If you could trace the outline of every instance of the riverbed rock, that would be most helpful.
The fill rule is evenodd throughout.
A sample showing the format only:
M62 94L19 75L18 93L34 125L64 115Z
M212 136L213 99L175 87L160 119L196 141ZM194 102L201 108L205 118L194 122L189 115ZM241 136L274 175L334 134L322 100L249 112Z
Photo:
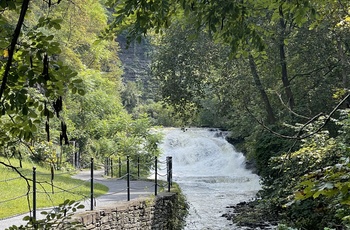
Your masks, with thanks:
M244 229L254 230L263 229L277 229L277 221L263 215L260 211L255 209L256 205L255 205L255 201L250 202L241 202L235 205L225 207L227 208L227 212L221 215L228 220L231 220L235 225L240 226Z

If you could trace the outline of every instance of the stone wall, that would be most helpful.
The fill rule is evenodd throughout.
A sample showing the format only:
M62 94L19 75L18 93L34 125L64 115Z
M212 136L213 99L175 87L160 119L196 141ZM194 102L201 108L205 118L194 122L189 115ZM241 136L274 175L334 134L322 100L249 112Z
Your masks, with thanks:
M179 229L174 224L176 218L177 198L177 193L162 193L155 197L140 198L127 202L116 202L110 205L97 210L84 212L75 214L73 220L78 222L83 225L82 229L98 230L117 229L139 230L148 229L160 229L164 230Z

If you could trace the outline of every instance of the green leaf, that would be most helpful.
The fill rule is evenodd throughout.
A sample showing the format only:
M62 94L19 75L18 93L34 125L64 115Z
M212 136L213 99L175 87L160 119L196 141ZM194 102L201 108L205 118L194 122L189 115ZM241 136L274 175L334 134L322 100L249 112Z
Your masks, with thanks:
M301 200L305 199L305 197L303 193L299 191L295 193L295 199L297 200Z
M85 90L81 89L79 89L78 92L79 95L84 96L85 94Z
M29 117L33 118L37 118L37 113L36 113L32 110L30 110L29 115Z
M342 204L350 206L350 197L347 198L341 201L341 205Z
M22 113L24 116L28 115L28 107L26 106L25 105L22 109Z
M78 206L77 205L77 209L81 209L85 208L85 206L81 204Z
M9 9L10 10L16 10L16 6L14 2L12 1L7 1L1 0L5 2L6 2Z
M75 87L72 88L72 93L75 94L76 94L77 90L77 88Z
M61 25L57 23L54 23L53 26L56 30L60 30L61 29Z
M69 205L73 205L76 201L74 200L70 200L69 203Z
M48 40L52 40L54 37L54 35L49 35L49 37L48 35L46 39Z
M318 198L322 193L323 195L323 191L320 190L318 191L313 194L313 198L315 199Z
M4 9L8 6L7 5L6 1L2 0L0 2L0 6L3 10Z
M83 80L81 79L75 79L71 82L74 84L79 84L83 82Z

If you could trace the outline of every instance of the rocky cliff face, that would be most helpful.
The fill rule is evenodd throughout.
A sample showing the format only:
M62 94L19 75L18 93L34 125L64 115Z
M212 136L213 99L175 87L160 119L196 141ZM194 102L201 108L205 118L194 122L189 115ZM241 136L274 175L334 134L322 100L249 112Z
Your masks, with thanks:
M150 64L150 56L152 51L152 47L147 39L144 39L139 43L135 41L133 42L127 48L127 41L125 36L121 35L117 37L117 41L120 46L120 51L118 55L121 61L123 70L124 71L123 78L123 82L134 81L140 81L147 84L147 79L149 78Z

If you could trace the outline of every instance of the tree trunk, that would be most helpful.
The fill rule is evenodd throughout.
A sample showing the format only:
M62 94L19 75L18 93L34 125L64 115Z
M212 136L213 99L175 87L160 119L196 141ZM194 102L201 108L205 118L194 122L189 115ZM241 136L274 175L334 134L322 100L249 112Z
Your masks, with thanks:
M288 101L288 105L290 110L293 110L295 104L294 99L294 97L291 89L290 82L288 78L288 74L287 67L285 52L285 46L284 42L285 38L286 24L283 18L280 18L280 22L281 30L279 48L280 54L281 74L282 82L284 87L285 93Z
M276 121L272 107L269 101L269 99L263 87L258 74L256 64L252 55L250 53L249 58L249 62L251 71L254 81L255 84L257 88L258 89L264 104L267 115L267 121L269 124L273 124Z
M338 40L337 38L338 55L341 65L341 72L343 87L347 89L349 85L348 73L347 68L348 65L347 64L345 51L342 42L340 38Z
M18 21L15 29L13 34L10 46L8 50L8 57L5 69L3 76L1 85L0 90L0 100L2 100L2 97L4 92L7 85L7 81L10 73L10 69L12 65L13 57L14 56L17 42L20 35L21 30L28 8L30 0L24 0L22 3L21 9Z
M341 69L342 85L344 89L349 89L349 83L348 70L348 66L346 56L346 50L343 43L341 38L339 36L337 40L338 56L341 65ZM345 103L341 106L344 108L349 108L350 106L350 99L349 99L345 101ZM345 94L344 96L346 96Z

